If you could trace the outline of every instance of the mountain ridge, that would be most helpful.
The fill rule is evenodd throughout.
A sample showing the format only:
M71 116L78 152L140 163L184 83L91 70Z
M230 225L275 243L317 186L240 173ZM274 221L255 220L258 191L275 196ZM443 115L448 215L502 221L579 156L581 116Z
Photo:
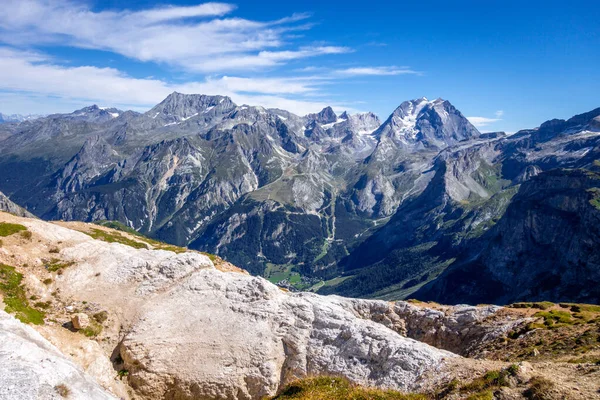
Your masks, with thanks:
M513 135L481 134L449 101L420 99L404 102L382 123L373 113L336 115L331 107L303 117L281 110L235 104L226 96L187 95L175 92L144 114L92 106L75 112L0 127L0 190L43 219L85 220L116 220L157 239L214 253L252 272L297 290L316 290L361 296L408 296L441 274L451 260L498 222L521 184L547 170L562 167L590 168L598 157L598 109L561 122L549 121L536 129L520 131ZM392 274L385 284L390 287L407 286L401 290L366 285L372 291L360 290L360 279L364 273L379 274L384 270Z

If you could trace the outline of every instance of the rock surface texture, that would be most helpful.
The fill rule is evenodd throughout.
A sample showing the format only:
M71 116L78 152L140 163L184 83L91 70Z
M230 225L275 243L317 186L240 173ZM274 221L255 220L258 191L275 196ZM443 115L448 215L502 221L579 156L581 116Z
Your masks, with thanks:
M61 399L65 398L81 400L110 400L118 398L108 393L91 377L85 373L31 327L25 325L3 311L0 311L0 400L20 400Z

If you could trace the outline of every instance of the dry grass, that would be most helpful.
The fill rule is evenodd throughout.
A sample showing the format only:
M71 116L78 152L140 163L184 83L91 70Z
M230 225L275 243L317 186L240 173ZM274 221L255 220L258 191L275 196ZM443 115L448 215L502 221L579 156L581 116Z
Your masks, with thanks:
M64 398L68 398L70 396L71 392L71 390L64 384L59 384L54 388L59 395Z
M554 383L549 380L545 378L539 377L533 377L529 383L530 387L524 393L525 397L530 400L552 400L556 398L553 393L555 387Z

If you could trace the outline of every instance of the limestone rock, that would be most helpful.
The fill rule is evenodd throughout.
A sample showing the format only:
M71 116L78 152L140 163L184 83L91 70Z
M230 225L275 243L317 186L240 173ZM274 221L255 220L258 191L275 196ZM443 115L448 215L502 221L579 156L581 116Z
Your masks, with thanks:
M78 330L87 328L90 324L90 319L88 315L84 313L78 313L74 315L73 315L71 319L74 328Z
M425 374L444 367L444 360L457 356L402 336L378 323L359 318L340 305L340 299L303 293L293 294L285 293L264 279L235 274L225 274L210 268L194 272L184 281L158 296L142 308L139 319L121 345L121 354L130 373L130 382L145 398L158 399L167 395L180 399L207 398L238 399L255 399L274 394L279 387L299 377L322 374L344 375L355 383L408 390L420 389Z
M52 345L38 333L30 327L23 324L4 312L0 310L0 400L31 400L62 399L58 389L62 388L69 393L68 398L72 400L102 400L117 399L99 386L96 381L67 359Z

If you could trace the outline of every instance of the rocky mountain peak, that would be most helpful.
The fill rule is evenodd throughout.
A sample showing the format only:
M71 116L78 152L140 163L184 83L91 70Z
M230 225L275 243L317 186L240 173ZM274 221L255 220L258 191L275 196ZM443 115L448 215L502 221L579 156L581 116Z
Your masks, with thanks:
M440 149L454 144L463 140L474 138L480 135L476 128L449 102L440 98L431 101L426 98L422 98L403 102L390 116L377 132L381 136L391 138L406 148L427 148L434 147Z
M198 94L183 94L178 92L174 92L166 97L163 101L146 113L149 117L155 119L159 116L168 122L172 121L177 122L189 119L202 113L206 113L214 109L225 110L229 111L236 107L235 103L228 97L224 96L214 96Z
M330 106L328 106L316 114L310 114L306 117L310 120L313 120L321 124L328 124L336 122L338 119L338 117Z

